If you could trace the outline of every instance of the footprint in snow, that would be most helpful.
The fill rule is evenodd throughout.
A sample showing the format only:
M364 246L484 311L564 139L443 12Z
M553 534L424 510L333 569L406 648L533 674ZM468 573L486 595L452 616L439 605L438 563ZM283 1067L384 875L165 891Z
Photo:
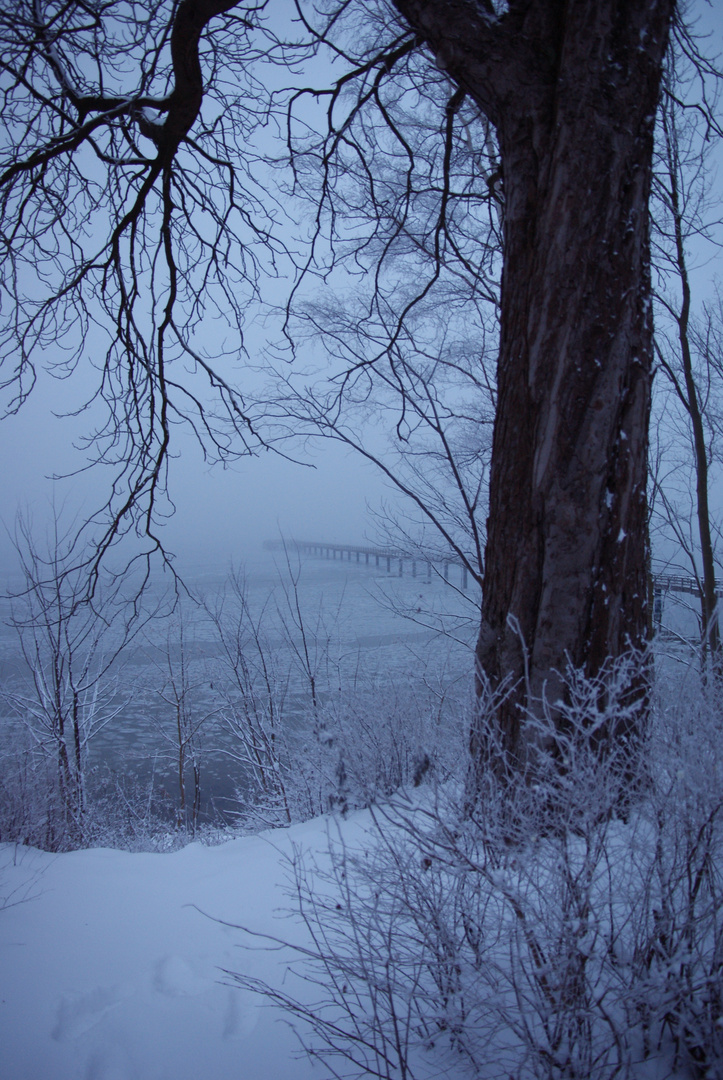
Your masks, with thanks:
M112 987L98 987L86 993L70 993L63 996L58 1007L56 1023L52 1033L52 1038L60 1042L76 1039L96 1026L108 1012L120 1004L129 994L128 990L116 986Z
M153 982L154 989L159 993L171 997L195 996L201 994L214 987L214 980L197 974L187 960L177 955L168 955L159 960L156 966Z
M109 1046L95 1051L88 1060L82 1080L138 1080L138 1073L131 1065L125 1054L116 1046Z
M248 1037L256 1026L260 1008L257 997L249 991L240 988L227 990L226 1012L222 1034L224 1039L242 1040Z

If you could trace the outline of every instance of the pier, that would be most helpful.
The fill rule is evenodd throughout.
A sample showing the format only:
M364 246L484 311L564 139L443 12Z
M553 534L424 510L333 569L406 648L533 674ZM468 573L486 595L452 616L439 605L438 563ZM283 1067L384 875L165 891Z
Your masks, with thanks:
M453 567L461 589L466 592L471 578L477 580L462 560L452 555L446 557L406 551L395 547L352 545L323 541L295 540L266 540L263 545L265 550L281 550L286 549L312 556L367 565L385 569L388 574L396 573L400 578L407 572L415 579L420 573L425 582L430 583L434 566L445 581L450 581L450 572ZM701 583L695 578L682 575L654 574L652 581L654 601L654 620L658 626L662 616L663 597L670 592L682 593L700 598L702 594ZM723 596L723 588L717 590L718 597Z
M427 556L422 553L411 553L398 548L386 547L350 545L321 541L283 540L266 540L263 545L265 550L289 550L317 557L350 562L371 566L385 569L388 574L396 573L401 578L406 572L414 578L421 576L426 583L431 583L433 566L445 581L450 581L451 568L455 568L455 578L459 574L459 585L464 592L468 589L470 578L476 580L462 560L455 556L443 557Z

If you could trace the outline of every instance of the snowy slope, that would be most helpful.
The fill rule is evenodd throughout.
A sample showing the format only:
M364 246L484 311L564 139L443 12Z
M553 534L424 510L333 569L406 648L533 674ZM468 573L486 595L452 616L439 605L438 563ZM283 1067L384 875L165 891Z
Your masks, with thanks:
M246 991L223 984L222 968L245 972L278 985L285 979L289 953L243 949L244 934L213 919L238 923L294 941L304 941L304 929L288 911L288 856L294 848L323 852L327 842L325 819L209 847L195 843L171 854L134 854L101 848L56 855L4 844L0 851L0 944L0 1079L7 1080L301 1080L321 1074L299 1051L299 1041L277 1012ZM346 825L359 837L368 819L358 814Z

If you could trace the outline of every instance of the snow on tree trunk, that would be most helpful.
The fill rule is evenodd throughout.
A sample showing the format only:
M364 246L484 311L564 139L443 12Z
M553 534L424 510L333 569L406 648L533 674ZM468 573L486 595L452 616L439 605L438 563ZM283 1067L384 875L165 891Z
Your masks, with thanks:
M504 184L504 250L497 408L492 460L482 619L477 653L480 685L516 687L496 710L502 747L508 760L526 759L525 710L542 697L554 704L562 692L561 679L569 663L595 676L607 661L643 644L646 637L646 475L652 353L648 212L654 127L662 65L675 0L510 0L506 14L495 17L490 4L398 2L397 7L419 30L456 83L472 96L497 127ZM483 753L484 731L472 732L473 756ZM645 701L645 677L642 671L630 689Z

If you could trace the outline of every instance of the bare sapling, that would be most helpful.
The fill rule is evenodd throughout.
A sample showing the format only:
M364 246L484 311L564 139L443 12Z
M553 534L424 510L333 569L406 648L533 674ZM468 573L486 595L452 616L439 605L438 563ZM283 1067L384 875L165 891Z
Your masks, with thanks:
M86 575L78 535L73 529L65 533L56 516L44 548L35 540L29 520L19 516L14 540L21 568L21 585L12 593L10 622L17 634L22 660L21 672L5 687L4 698L25 729L24 762L16 764L21 787L34 777L38 780L38 812L46 818L45 843L54 848L82 843L87 802L87 766L89 745L94 737L117 717L126 703L116 666L122 651L140 630L145 616L133 600L127 600L123 579L108 574L97 586L92 597L88 595Z

